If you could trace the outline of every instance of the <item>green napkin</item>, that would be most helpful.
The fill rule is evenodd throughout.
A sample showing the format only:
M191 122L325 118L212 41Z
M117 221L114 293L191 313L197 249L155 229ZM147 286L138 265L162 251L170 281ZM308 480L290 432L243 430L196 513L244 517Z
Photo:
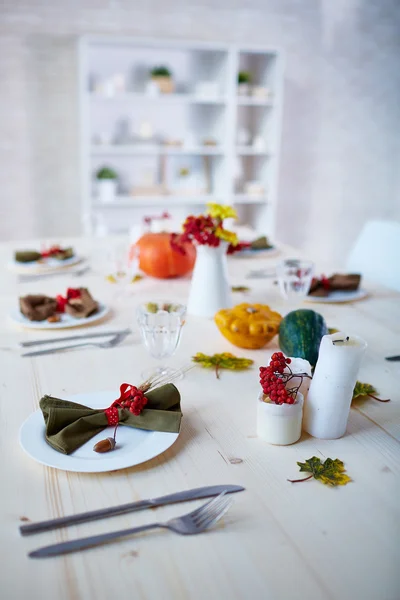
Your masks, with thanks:
M264 249L268 249L273 247L269 242L266 236L262 236L254 240L251 244L251 249L259 250Z
M25 251L16 251L15 254L15 258L16 262L19 262L24 263L38 261L42 256L40 252L27 250Z
M92 409L83 405L45 395L40 399L40 408L43 414L46 428L45 437L47 442L56 450L65 454L70 454L108 426L107 418L103 409ZM148 402L139 416L135 416L128 409L118 409L120 425L146 430L178 433L182 416L180 405L180 394L177 388L172 384L167 384L146 393Z

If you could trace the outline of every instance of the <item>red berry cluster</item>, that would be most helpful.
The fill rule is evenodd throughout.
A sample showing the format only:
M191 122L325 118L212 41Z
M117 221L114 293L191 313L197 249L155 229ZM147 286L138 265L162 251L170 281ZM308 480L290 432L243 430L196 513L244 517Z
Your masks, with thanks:
M273 403L278 404L284 404L282 403L293 404L295 401L295 394L292 393L285 388L285 384L291 376L283 375L286 368L291 362L291 358L285 358L283 353L279 352L272 355L269 366L265 367L260 367L260 381L264 394L268 396Z
M250 248L252 243L248 242L239 242L237 245L229 244L227 252L228 255L233 254L239 251Z
M57 306L56 310L61 313L65 312L65 307L69 300L73 299L78 298L81 296L81 292L79 288L68 288L67 291L66 296L64 297L60 294L56 296Z
M186 253L182 245L186 242L196 242L201 245L207 245L215 247L219 246L220 240L215 234L216 228L216 224L210 215L191 216L193 215L187 217L183 225L183 233L179 235L171 235L171 244L173 248L184 254Z
M120 402L120 406L127 409L136 416L140 415L140 414L146 405L148 401L147 397L144 395L143 391L139 389L135 386L131 386L129 394L129 398L125 398Z
M43 250L41 253L41 254L43 258L47 258L53 256L62 252L62 248L60 246L56 245L53 245L55 246L51 246L48 250Z

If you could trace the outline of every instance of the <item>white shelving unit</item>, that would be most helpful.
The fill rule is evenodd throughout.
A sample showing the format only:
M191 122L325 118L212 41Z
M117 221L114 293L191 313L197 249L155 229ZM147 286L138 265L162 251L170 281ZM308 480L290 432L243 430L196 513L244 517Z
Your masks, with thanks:
M274 235L282 104L282 56L277 50L264 48L244 48L231 45L99 36L80 39L81 164L82 168L82 220L87 230L94 230L98 221L106 222L110 231L127 231L144 216L168 210L177 222L182 221L187 214L204 210L206 202L211 201L235 205L241 223L253 225L259 232ZM113 203L102 205L97 195L95 172L104 165L118 172L118 193ZM148 83L150 70L157 65L166 66L171 71L175 85L175 93L155 95ZM238 70L250 71L252 80L249 95L239 95L237 81ZM202 82L208 82L207 94L198 86Z

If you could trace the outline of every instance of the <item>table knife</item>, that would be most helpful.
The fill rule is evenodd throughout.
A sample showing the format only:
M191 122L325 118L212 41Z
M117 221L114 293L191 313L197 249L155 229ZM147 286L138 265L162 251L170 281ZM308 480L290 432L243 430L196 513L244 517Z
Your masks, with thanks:
M185 501L210 497L220 495L224 490L227 494L242 491L246 488L238 485L216 485L197 488L168 495L152 499L143 500L135 502L77 514L35 523L25 524L20 526L20 531L21 535L28 535L42 532L112 516L124 514L148 508L152 508Z
M400 361L400 355L397 355L393 356L385 357L385 360L390 361Z
M92 333L88 331L83 334L76 335L64 337L57 337L23 342L19 342L21 347L28 347L38 345L42 345L46 344L77 340L81 339L103 337L110 336L114 336L120 334L129 334L133 332L129 329L124 330L116 331L105 331Z

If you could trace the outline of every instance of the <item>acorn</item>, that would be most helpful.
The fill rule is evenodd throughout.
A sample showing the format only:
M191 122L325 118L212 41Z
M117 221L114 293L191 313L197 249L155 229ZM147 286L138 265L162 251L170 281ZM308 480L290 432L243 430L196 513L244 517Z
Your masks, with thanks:
M114 438L109 437L96 443L94 447L93 448L94 451L99 453L103 453L111 451L115 448L116 442Z

